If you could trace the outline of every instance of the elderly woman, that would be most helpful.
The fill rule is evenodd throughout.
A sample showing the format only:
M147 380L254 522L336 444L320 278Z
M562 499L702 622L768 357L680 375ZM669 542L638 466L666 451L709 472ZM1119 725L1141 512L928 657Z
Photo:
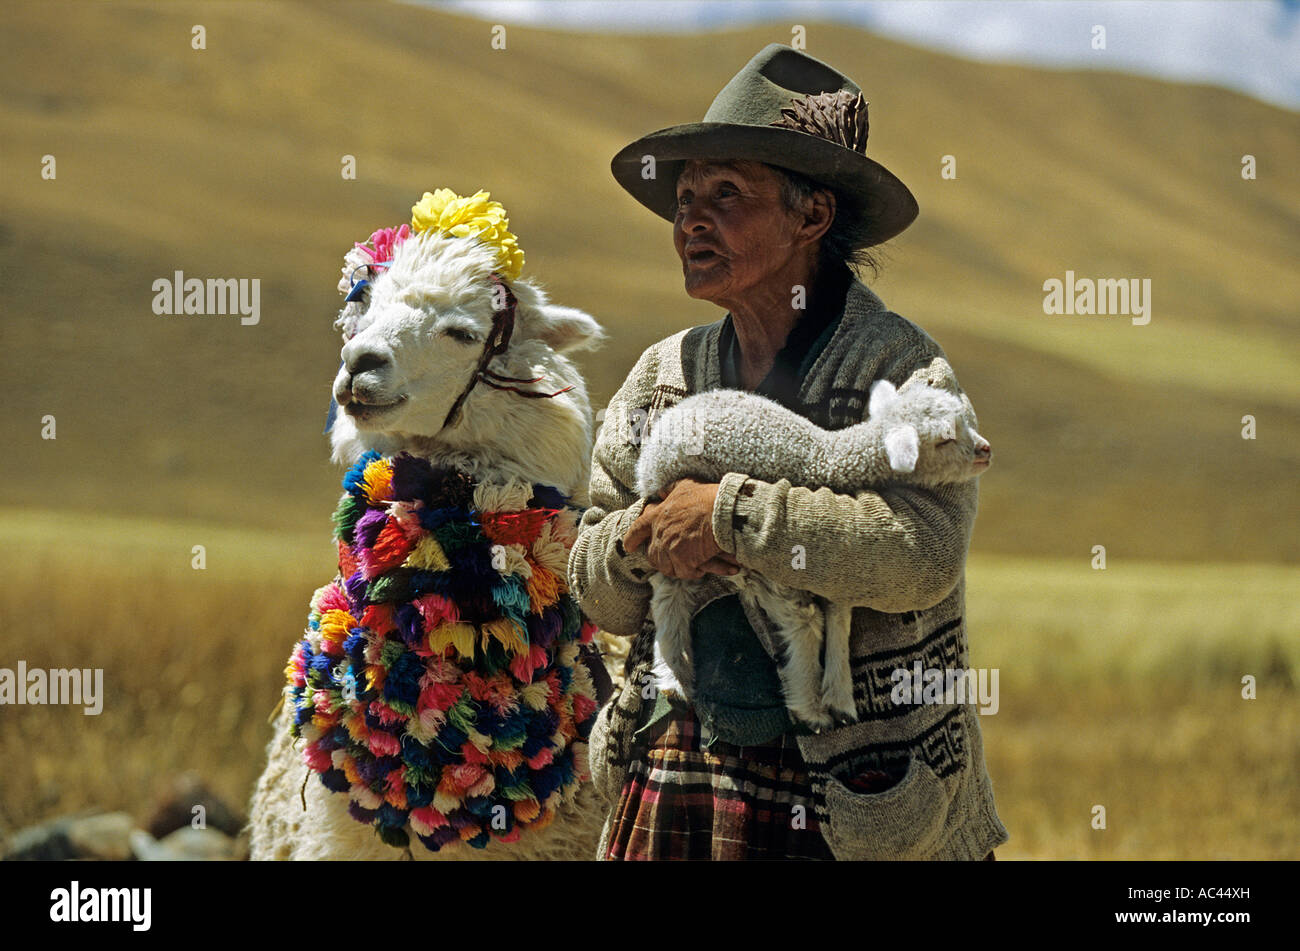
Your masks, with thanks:
M599 713L590 746L592 775L611 805L598 856L607 859L716 858L987 858L1008 836L996 813L976 715L967 703L895 703L895 670L961 668L966 662L964 564L976 511L976 482L925 489L901 486L850 494L729 473L718 484L683 478L657 499L638 498L633 490L639 442L658 412L693 393L723 387L763 393L829 430L863 421L871 383L883 377L897 386L917 377L964 397L940 347L920 328L888 310L850 268L871 261L867 249L901 232L917 216L916 200L899 180L865 155L868 115L858 87L828 65L787 47L773 44L757 55L718 95L702 122L659 131L630 144L612 162L616 179L643 204L671 221L687 294L727 309L723 320L676 334L646 350L612 400L594 449L590 499L570 561L570 581L589 617L609 632L632 637L623 688ZM815 734L795 726L785 709L775 665L758 635L768 619L748 612L722 577L742 568L853 609L851 646L858 721ZM649 574L696 580L691 639L696 684L691 701L655 688Z

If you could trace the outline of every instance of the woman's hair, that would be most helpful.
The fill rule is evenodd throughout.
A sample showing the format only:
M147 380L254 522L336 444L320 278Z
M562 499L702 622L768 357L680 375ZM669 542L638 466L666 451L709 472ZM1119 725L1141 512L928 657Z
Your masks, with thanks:
M857 272L866 269L872 272L873 277L878 276L883 261L881 256L865 245L869 238L869 230L863 217L841 213L848 209L842 197L833 189L817 182L803 174L783 167L768 165L781 179L781 197L786 210L799 213L817 191L829 191L836 197L836 214L830 227L821 240L821 266L842 264Z

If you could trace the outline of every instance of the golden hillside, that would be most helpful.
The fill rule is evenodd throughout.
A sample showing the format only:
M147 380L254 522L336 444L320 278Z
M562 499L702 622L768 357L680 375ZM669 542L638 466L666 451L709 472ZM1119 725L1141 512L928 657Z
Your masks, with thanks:
M426 188L488 189L508 207L529 264L560 302L590 310L611 330L611 344L584 362L598 407L649 342L721 314L684 296L667 226L624 195L607 170L612 153L642 132L701 116L717 89L763 44L790 38L779 25L702 36L592 36L510 27L506 50L492 50L487 23L407 5L308 3L218 5L24 4L7 9L1 45L0 243L5 255L6 477L0 504L325 529L338 484L320 432L337 357L335 282L342 252L376 227L400 222ZM1300 185L1294 174L1300 115L1217 89L1100 73L979 65L836 26L809 24L809 51L854 76L872 101L872 155L898 173L919 197L920 220L894 243L876 289L892 308L926 328L945 347L995 449L996 465L984 479L975 548L990 552L1081 556L1103 543L1113 558L1298 561L1295 474L1300 463L1300 356L1297 352ZM188 276L261 278L261 322L153 315L151 282L179 270ZM1151 279L1153 319L1044 316L1042 283L1070 269L1080 276ZM341 179L340 159L356 155L358 180ZM57 440L39 438L44 414L57 417ZM207 49L191 50L190 27L205 25ZM1257 159L1259 180L1242 180L1241 157ZM942 156L956 156L958 178L940 179ZM1241 439L1241 418L1257 418L1258 439ZM57 179L41 180L41 160L55 155Z

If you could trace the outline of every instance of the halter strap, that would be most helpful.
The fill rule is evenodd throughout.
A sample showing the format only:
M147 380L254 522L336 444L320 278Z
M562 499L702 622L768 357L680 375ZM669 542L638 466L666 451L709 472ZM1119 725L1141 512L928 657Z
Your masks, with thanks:
M508 348L514 330L517 299L509 287L497 273L493 272L491 276L494 287L500 289L504 295L505 306L494 311L492 329L485 344L474 373L450 409L443 423L443 429L454 426L458 423L464 402L480 379L484 379L486 367L489 362Z

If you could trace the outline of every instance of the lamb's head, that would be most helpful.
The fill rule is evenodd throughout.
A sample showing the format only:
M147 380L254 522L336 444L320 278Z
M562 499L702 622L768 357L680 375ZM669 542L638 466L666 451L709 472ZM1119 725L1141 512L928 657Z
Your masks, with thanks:
M991 446L975 429L975 419L966 402L954 394L917 380L898 390L888 381L881 379L871 385L868 418L883 425L885 451L891 466L896 472L911 474L916 481L934 485L968 480L982 473L991 463Z
M534 440L555 440L554 452L589 457L590 410L579 372L561 353L594 344L602 336L598 324L584 312L549 304L542 290L525 281L506 282L501 276L498 252L475 239L426 230L408 237L391 250L391 263L362 288L366 267L340 287L351 292L335 326L343 332L342 363L332 389L341 411L331 434L336 462L349 463L367 449L453 455L508 468L530 451L539 453ZM493 316L506 307L511 293L515 300L508 346L485 368L512 382L485 385L478 373L482 357L503 332ZM523 398L501 386L546 393L571 388L551 399ZM544 468L520 473L538 479L561 477Z

